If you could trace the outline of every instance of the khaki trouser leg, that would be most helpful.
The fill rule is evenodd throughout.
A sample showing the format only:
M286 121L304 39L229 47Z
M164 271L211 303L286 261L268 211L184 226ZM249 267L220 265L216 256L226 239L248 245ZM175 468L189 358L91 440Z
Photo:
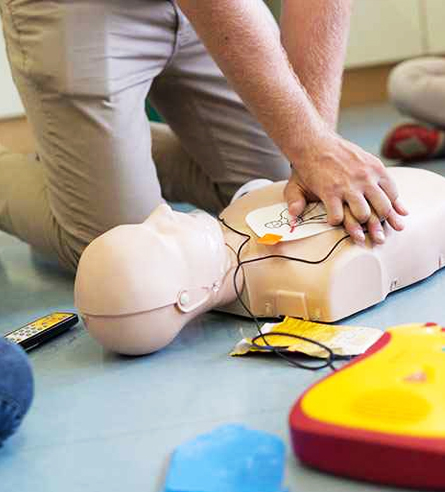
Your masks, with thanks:
M82 250L93 238L115 225L143 221L162 200L160 188L151 154L151 135L144 109L144 101L153 80L166 66L175 49L177 17L173 6L168 2L133 0L122 2L100 0L84 3L41 0L0 0L6 42L14 79L21 95L38 145L39 163L4 154L0 161L0 227L48 253L57 255L63 265L74 270Z

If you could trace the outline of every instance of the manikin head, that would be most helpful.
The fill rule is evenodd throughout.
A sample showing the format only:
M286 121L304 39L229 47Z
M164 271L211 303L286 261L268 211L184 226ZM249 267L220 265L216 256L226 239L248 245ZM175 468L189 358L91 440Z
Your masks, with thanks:
M132 355L144 354L155 351L167 345L190 320L199 314L212 308L221 301L220 289L230 265L230 261L222 232L217 220L204 212L198 211L187 214L173 211L167 204L158 207L143 224L116 227L93 241L84 251L79 264L75 287L75 302L91 335L105 347L116 352Z

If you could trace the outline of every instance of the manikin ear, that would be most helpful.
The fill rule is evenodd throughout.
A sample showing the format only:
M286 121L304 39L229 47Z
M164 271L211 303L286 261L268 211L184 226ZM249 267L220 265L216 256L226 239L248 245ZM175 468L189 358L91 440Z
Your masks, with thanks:
M219 291L220 287L219 283L215 283L213 286L190 289L185 289L179 292L178 297L176 303L177 308L184 313L189 313L198 309L207 304L211 297L212 293L216 293Z

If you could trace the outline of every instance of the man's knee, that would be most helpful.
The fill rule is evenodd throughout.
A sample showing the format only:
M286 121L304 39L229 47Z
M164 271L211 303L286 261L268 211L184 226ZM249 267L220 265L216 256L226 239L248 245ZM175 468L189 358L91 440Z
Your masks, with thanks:
M274 182L289 180L291 173L291 167L289 162L281 152L274 146L269 151L265 149L257 158L254 163L249 163L234 174L233 179L229 179L223 183L218 183L218 188L221 199L225 207L229 204L235 194L241 187L254 180L261 180L265 179Z
M55 223L54 246L56 256L59 263L64 269L73 273L76 273L78 264L81 256L86 247L100 234L98 233L91 233L89 237L85 237L81 238L70 233L65 230L59 225Z

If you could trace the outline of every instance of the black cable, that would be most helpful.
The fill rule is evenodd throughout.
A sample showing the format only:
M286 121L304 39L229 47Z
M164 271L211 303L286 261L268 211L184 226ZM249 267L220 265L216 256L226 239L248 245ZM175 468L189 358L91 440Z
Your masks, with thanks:
M310 260L284 255L274 254L242 261L241 258L242 251L251 239L251 235L240 231L229 225L221 216L217 218L226 228L239 235L246 238L239 247L236 253L237 263L233 278L234 287L237 298L243 308L253 320L259 334L252 339L252 346L258 349L271 351L283 359L294 367L316 371L328 367L335 371L336 369L333 363L336 356L331 349L320 342L303 336L275 331L263 334L258 318L252 312L243 300L239 291L237 283L237 277L243 265L270 259L285 259L302 263L315 265L322 263L328 259L340 245L344 241L350 237L349 233L335 243L324 257L318 260ZM266 337L270 335L273 336L280 336L294 338L311 343L318 346L327 352L328 356L325 362L316 366L301 363L294 360L283 353L289 347L277 347L269 344ZM259 345L255 342L261 338L265 345Z
M273 352L296 367L315 371L329 367L334 371L337 369L332 365L335 358L334 351L322 343L312 339L299 335L276 331L272 331L265 334L260 330L260 334L252 338L251 342L251 346L259 350L264 350ZM262 345L257 344L256 341L260 338L264 340L267 336L280 336L288 338L293 338L311 343L318 346L327 352L326 362L316 365L311 364L309 365L300 363L282 353L288 351L288 346Z

